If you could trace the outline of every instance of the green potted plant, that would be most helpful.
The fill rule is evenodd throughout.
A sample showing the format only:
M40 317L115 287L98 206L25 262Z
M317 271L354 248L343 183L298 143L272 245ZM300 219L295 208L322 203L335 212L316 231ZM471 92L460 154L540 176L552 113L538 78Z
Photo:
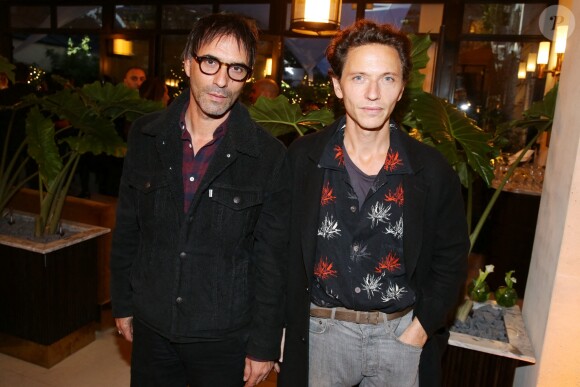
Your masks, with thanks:
M0 168L0 212L3 213L10 200L22 186L34 178L38 179L40 210L36 217L34 234L38 237L57 232L63 205L73 179L80 157L86 153L110 155L120 157L124 155L126 145L115 129L115 120L122 118L132 121L141 115L161 108L160 103L141 99L136 91L121 85L95 82L81 87L68 88L43 96L29 95L21 102L15 105L1 108L12 112L13 117L19 110L27 109L25 133L24 139L13 154L8 154L7 149L10 137L15 129L12 120L7 125L5 136L5 141ZM37 171L25 174L24 166L31 157L38 167ZM0 63L6 66L6 59L0 59ZM56 122L61 124L58 128Z
M0 314L6 318L0 319L0 332L10 338L12 346L1 348L2 352L48 367L94 340L100 270L98 262L100 241L95 238L110 232L107 228L67 221L65 236L57 235L64 203L81 156L88 153L112 155L122 157L125 150L125 143L115 130L115 120L122 117L131 120L147 112L162 108L160 104L140 99L137 92L122 85L102 84L98 82L81 87L67 88L42 96L31 94L15 105L0 107L9 119L1 128L4 142L0 165L0 209L3 217L8 204L27 182L38 179L38 213L33 215L18 213L19 220L9 227L4 219L2 229L22 230L21 225L34 218L35 227L24 231L25 235L0 235ZM25 114L25 128L17 127L13 118L18 114ZM6 70L10 78L12 69L5 59L0 59L0 71ZM18 129L23 137L9 148L10 139ZM25 165L29 160L38 167L36 171L26 171ZM21 348L34 348L30 352Z
M484 302L488 300L491 292L488 284L486 281L487 276L494 271L494 265L486 265L485 271L479 270L479 274L477 278L473 279L469 285L467 290L468 296L472 301L479 302Z
M494 294L497 304L504 307L511 307L515 305L518 299L517 291L513 288L513 284L517 282L516 278L512 276L515 271L511 270L505 274L504 280L506 285L498 287Z

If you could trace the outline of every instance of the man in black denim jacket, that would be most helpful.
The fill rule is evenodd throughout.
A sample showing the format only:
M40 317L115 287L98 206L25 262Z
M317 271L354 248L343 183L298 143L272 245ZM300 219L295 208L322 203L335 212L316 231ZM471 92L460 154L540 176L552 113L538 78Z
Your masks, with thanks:
M184 52L184 68L190 79L190 88L164 110L146 116L136 121L130 131L119 197L111 261L113 314L120 334L133 343L131 379L134 386L254 386L266 378L279 354L283 319L283 293L285 286L285 255L287 251L290 179L285 147L255 123L238 100L245 80L250 76L256 49L257 35L255 27L237 15L211 15L196 21Z

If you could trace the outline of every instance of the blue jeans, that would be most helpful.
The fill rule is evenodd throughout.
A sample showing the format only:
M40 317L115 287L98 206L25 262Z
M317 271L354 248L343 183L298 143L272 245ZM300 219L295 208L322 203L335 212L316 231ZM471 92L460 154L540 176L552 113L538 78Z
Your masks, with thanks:
M385 321L376 325L366 324L359 324L329 319L310 317L309 372L309 387L351 387L360 383L360 387L418 387L418 371L419 361L422 349L400 342L398 338L412 321L412 312L402 317L389 321Z

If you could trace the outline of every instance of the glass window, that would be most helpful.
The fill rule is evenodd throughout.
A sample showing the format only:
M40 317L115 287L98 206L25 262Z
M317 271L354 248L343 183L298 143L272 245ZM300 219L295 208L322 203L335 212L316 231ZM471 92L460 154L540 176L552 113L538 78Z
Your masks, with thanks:
M545 78L540 78L537 71L525 73L523 79L517 77L521 62L527 62L529 53L538 53L538 43L527 43L503 41L478 42L461 42L460 48L454 97L454 103L458 106L464 106L467 114L476 120L481 127L490 131L494 130L497 124L509 120L521 118L522 111L528 108L532 102L542 98L545 84Z
M329 102L334 95L330 85L331 83L328 77L329 64L325 56L325 50L330 41L330 38L285 38L284 41L282 84L281 92L285 95L294 103L299 104L304 111L325 106L330 106Z
M114 26L118 29L151 29L155 28L155 24L156 6L150 5L117 5L115 8L115 19Z
M150 44L149 40L130 40L132 55L109 55L104 65L103 72L113 83L117 83L122 82L126 71L131 67L142 67L148 75Z
M54 34L32 34L15 36L13 40L14 52L14 61L30 65L34 65L47 73L54 73L72 81L79 86L99 79L99 41L98 36L75 35L71 36Z
M57 9L57 28L70 29L100 29L102 26L102 7L98 6L59 6Z
M438 33L442 21L443 11L443 4L399 4L377 3L367 4L365 11L365 17L380 23L386 23L394 25L396 28L408 33Z
M340 24L341 29L342 29L349 26L355 22L356 20L357 5L352 3L348 4L343 3L341 7Z
M46 6L14 6L10 8L11 27L16 28L50 28L50 7Z
M542 12L547 6L546 4L529 4L514 3L510 4L465 4L462 32L468 34L490 34L537 35L541 34L539 23L539 17Z
M220 12L226 11L225 12L242 14L255 20L257 25L260 30L270 30L269 24L270 4L221 4L219 7Z
M190 30L194 22L201 17L212 13L214 7L210 4L202 4L198 5L179 5L163 6L162 13L162 29L181 29Z
M162 56L163 60L160 64L160 75L165 79L166 83L172 87L179 88L183 88L187 87L187 77L183 69L183 64L181 58L182 53L187 41L187 35L163 35L161 47L163 51Z

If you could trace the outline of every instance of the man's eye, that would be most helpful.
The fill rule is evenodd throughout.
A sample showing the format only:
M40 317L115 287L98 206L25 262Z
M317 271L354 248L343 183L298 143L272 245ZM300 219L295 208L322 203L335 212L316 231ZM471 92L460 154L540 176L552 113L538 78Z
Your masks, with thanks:
M231 68L234 72L239 73L243 73L245 72L245 68L241 66L234 65L232 66L231 67Z
M203 60L207 65L214 66L218 63L217 62L215 59L211 58L204 58Z

